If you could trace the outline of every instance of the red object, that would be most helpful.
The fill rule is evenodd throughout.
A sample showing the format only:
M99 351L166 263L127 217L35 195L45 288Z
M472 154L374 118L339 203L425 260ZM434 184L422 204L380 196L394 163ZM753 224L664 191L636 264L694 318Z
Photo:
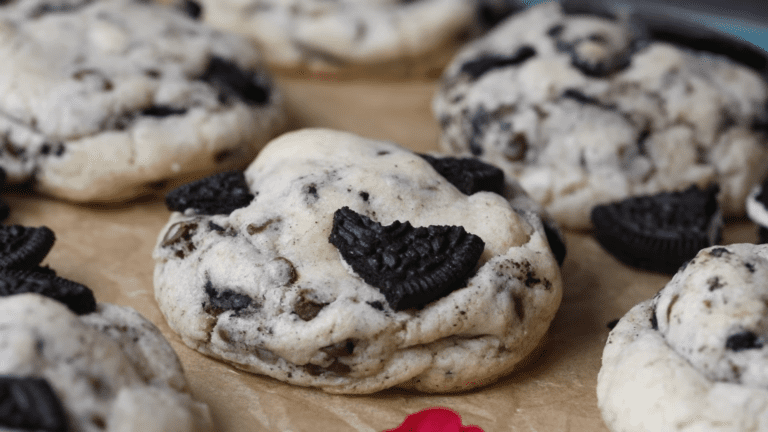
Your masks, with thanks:
M462 426L461 422L461 418L459 414L447 408L431 408L409 415L398 428L384 431L385 432L485 432L477 426Z

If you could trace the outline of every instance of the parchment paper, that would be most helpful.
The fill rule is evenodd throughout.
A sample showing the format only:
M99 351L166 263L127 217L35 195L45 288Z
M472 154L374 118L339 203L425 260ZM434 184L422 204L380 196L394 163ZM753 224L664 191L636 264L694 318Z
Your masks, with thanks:
M159 199L144 199L120 206L76 205L37 196L18 190L5 193L13 211L8 222L30 226L48 225L57 234L57 242L45 262L62 276L86 284L94 290L97 300L132 306L158 326L181 358L195 397L209 404L219 431L380 431L397 427L408 414L438 405L455 410L462 416L464 425L475 424L487 432L496 431L606 431L596 404L595 387L609 320L621 317L631 306L654 295L669 280L667 276L638 271L622 265L604 252L588 233L567 233L568 255L563 267L565 296L547 338L523 368L491 386L457 395L426 395L394 390L368 396L338 396L284 384L275 380L245 373L188 349L168 327L154 301L152 249L158 233L170 214ZM337 82L329 75L308 75L302 78L280 79L278 84L287 94L292 116L291 127L322 126L347 130L370 137L388 139L420 151L437 149L438 126L431 116L430 101L436 84L427 82L392 83L362 82ZM728 223L723 242L754 242L756 228L744 219Z

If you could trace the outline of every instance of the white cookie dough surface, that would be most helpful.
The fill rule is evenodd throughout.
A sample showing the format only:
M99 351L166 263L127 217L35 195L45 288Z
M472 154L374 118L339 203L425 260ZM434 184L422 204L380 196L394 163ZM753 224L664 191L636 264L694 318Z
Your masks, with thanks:
M744 214L744 201L752 185L765 175L768 86L757 72L720 56L694 51L661 42L639 42L623 22L596 17L564 14L556 2L535 6L504 21L487 36L469 45L457 55L444 73L442 85L433 102L434 113L442 128L441 147L454 154L472 153L503 168L564 227L582 229L590 227L589 213L594 206L632 196L679 190L694 184L704 187L716 181L721 187L721 205L726 215Z
M247 40L210 29L178 9L138 0L11 0L0 4L0 56L4 60L0 73L0 164L11 182L31 182L40 192L75 201L100 201L123 200L154 191L173 180L193 178L216 171L242 166L281 128L284 121L283 98L261 66L258 52Z
M245 0L201 0L202 13L204 20L219 28L235 31L250 37L263 49L266 59L272 66L283 69L337 72L359 69L390 69L412 74L427 73L432 69L441 68L458 45L484 25L483 18L490 18L520 7L516 2L507 0Z
M734 431L759 431L768 429L768 345L768 245L735 244L704 249L673 277L667 286L652 299L639 304L629 311L610 333L604 352L597 387L598 404L606 423L612 431Z
M68 420L69 430L76 432L184 432L213 430L208 407L190 397L181 365L173 350L154 325L130 308L100 302L95 312L80 316L74 314L64 305L36 294L24 294L0 298L0 374L46 379L62 403Z
M154 253L156 299L170 326L193 348L246 370L298 385L318 387L330 393L370 393L394 386L428 392L455 392L487 384L508 372L538 344L559 306L562 293L560 272L532 203L508 180L505 197L487 191L465 196L419 156L392 143L372 140L337 131L310 129L286 134L271 142L244 173L255 200L225 216L174 212L159 236ZM329 241L335 211L345 206L384 225L406 220L416 227L435 225L458 225L485 241L485 248L466 286L419 309L392 310L380 290L365 283L342 259L338 250ZM214 300L228 302L234 307L216 309Z

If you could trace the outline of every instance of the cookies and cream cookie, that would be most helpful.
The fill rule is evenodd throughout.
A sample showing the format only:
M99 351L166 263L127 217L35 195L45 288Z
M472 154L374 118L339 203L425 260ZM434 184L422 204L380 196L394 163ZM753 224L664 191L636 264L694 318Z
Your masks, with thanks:
M612 431L632 432L647 431L731 431L766 430L768 426L768 377L766 373L768 318L768 245L735 244L704 249L675 275L671 281L654 297L633 307L618 323L610 333L604 349L597 387L598 404L605 422Z
M202 18L217 27L238 32L253 38L264 52L266 60L274 67L287 70L331 71L335 72L363 70L370 72L384 70L399 74L422 75L443 67L460 43L483 27L493 23L503 15L522 6L519 2L508 0L424 0L412 1L390 0L249 0L239 1L201 0Z
M118 431L153 432L183 432L211 430L211 420L207 405L191 399L181 365L175 353L156 327L130 308L100 302L92 313L77 315L60 302L35 294L21 294L0 298L0 394L0 430L68 430L74 432Z
M90 0L25 0L0 3L0 56L4 60L0 73L0 166L5 170L9 182L32 182L37 191L75 201L123 200L158 189L171 180L192 178L239 166L253 158L260 147L272 137L283 122L283 98L261 66L258 51L245 39L210 29L180 9L166 7L139 0L96 1Z
M536 346L548 328L562 296L560 272L535 206L513 181L494 174L493 169L472 167L471 182L441 175L426 158L394 144L331 130L309 129L285 134L269 144L244 173L225 173L188 185L168 195L166 202L175 211L159 235L154 254L156 299L169 324L190 347L244 369L294 384L317 387L332 393L370 393L393 386L428 392L454 392L490 383L508 372ZM438 166L446 174L454 169Z
M682 190L694 184L704 189L711 182L720 184L720 203L726 216L744 213L744 201L752 185L766 173L766 137L768 85L756 71L722 56L693 50L665 42L642 41L625 22L601 17L565 14L556 1L531 8L504 21L485 37L473 43L457 55L444 74L442 84L433 102L434 113L442 128L441 147L454 154L470 153L500 166L563 225L572 228L590 227L589 214L593 206L634 196Z

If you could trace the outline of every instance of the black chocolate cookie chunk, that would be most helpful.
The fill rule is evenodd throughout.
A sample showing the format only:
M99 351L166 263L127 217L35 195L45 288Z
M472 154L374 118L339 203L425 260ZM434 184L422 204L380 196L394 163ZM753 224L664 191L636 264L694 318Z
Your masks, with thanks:
M179 187L171 191L166 195L165 202L168 210L183 212L188 209L193 209L195 213L207 215L228 214L237 209L248 205L255 197L250 192L243 173L238 171L230 171L217 174Z
M26 293L37 293L58 301L66 305L69 309L78 314L86 314L94 311L96 307L96 302L92 291L87 287L78 283L47 273L32 271L1 269L0 274L0 297Z
M747 199L747 212L749 217L754 223L758 225L758 244L763 244L768 243L768 180L765 180L762 185L755 188Z
M207 82L219 90L219 97L223 102L232 97L252 105L264 105L268 103L270 94L269 85L265 80L263 74L249 71L244 71L231 61L218 57L212 57L209 62L208 67L201 77L201 80Z
M52 247L55 241L55 234L48 228L44 226L38 228L26 227L18 225L10 225L8 226L0 226L0 268L5 269L31 269L38 265L45 257Z
M379 289L393 309L402 310L421 306L447 295L451 292L464 286L466 278L476 265L484 249L485 243L478 237L465 231L463 227L451 226L434 226L413 228L409 222L396 221L390 225L384 226L363 215L357 213L346 206L334 212L333 226L329 240L339 251L342 257L365 282Z
M476 159L468 158L461 158L445 157L439 158L427 155L419 155L424 159L439 173L463 193L467 195L471 195L477 192L486 191L492 192L502 195L504 186L504 175L503 171L496 167Z
M62 403L46 380L41 378L0 375L0 428L9 428L13 430L25 430L41 432L67 432L67 423Z
M5 201L0 198L0 222L4 221L10 214L10 209L9 205ZM0 168L0 191L5 186L6 180L6 173L4 169Z
M694 257L699 250L714 245L720 241L722 220L716 198L719 188L712 185L704 191L693 185L685 191L630 198L620 202L597 206L592 210L591 219L594 226L594 235L597 240L607 251L626 264L648 270L666 273L674 273L685 262Z

